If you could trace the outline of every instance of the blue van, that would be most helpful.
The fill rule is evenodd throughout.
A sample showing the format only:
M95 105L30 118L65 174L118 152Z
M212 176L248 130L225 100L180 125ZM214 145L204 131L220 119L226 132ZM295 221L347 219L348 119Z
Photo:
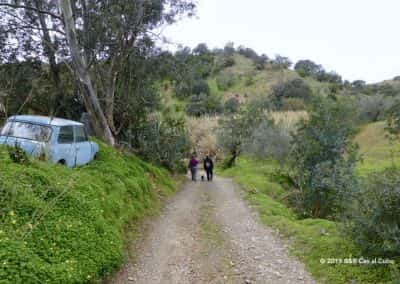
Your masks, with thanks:
M96 158L99 148L97 143L89 141L84 125L78 122L64 119L41 116L25 115L20 115L9 117L0 134L0 144L4 144L12 146L17 145L30 155L37 156L45 154L49 161L65 165L69 167L81 166L87 164Z

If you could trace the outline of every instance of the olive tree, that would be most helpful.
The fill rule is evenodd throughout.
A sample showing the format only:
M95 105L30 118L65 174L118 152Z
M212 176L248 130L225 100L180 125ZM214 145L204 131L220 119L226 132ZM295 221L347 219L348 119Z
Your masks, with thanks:
M217 143L229 156L225 166L230 167L234 166L237 157L241 155L245 147L251 140L255 129L261 124L266 121L266 117L262 108L255 106L242 106L236 113L224 115L219 121L219 126L217 134Z

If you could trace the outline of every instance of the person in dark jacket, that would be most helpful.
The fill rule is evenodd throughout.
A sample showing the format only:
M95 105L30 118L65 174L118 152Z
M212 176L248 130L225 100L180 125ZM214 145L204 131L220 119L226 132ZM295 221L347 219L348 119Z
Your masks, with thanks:
M204 170L205 170L207 175L207 179L208 181L212 181L213 177L213 167L214 167L212 159L207 155L205 159L204 160Z
M188 167L190 170L192 178L192 181L196 181L197 167L198 163L199 163L197 159L193 156L192 156L189 162Z

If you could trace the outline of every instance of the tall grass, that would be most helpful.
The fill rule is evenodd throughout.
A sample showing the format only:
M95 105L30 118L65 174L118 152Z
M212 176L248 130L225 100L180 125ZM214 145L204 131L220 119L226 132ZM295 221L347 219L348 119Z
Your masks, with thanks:
M288 128L294 129L296 124L302 119L307 119L308 115L309 114L305 111L277 111L269 113L276 123L282 124Z

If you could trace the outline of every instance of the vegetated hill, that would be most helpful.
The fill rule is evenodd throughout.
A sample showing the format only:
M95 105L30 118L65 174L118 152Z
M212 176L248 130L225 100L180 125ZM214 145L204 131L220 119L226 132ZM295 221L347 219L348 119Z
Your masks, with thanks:
M385 132L386 122L382 121L379 122L368 124L364 126L355 138L355 142L360 145L360 153L362 156L362 162L358 163L357 170L360 175L366 176L374 172L379 172L393 165L400 166L400 143L397 141L392 141L387 137Z
M290 68L276 66L270 62L265 64L264 68L258 70L255 61L236 52L232 54L233 61L233 65L222 69L215 74L213 74L207 78L212 95L222 96L224 101L235 96L241 99L241 101L247 101L256 98L269 96L272 92L274 86L297 78L302 79L312 90L314 95L327 95L332 93L332 87L335 87L334 92L337 96L377 95L381 94L391 96L400 96L400 77L374 84L367 84L363 81L359 80L352 82L344 81L335 85L325 81L318 80L310 76L301 76L294 70ZM216 62L221 55L216 54Z
M6 148L0 146L0 257L1 261L0 272L1 283L82 283L94 281L113 271L123 260L124 228L133 221L138 220L156 208L159 199L172 193L175 187L167 172L143 162L134 156L123 154L101 143L98 160L86 166L73 169L38 161L31 161L28 165L15 163L10 160Z
M236 96L245 101L250 99L268 96L272 91L274 85L285 82L292 79L301 78L298 73L290 69L273 67L271 64L267 64L263 70L257 70L252 59L247 58L242 55L236 53L233 55L234 61L234 65L221 70L218 74L211 76L208 80L211 90L213 94L223 95L224 100ZM327 84L321 83L311 78L306 78L305 80L315 91L320 92L328 89ZM220 88L218 82L219 79L226 77L231 78L231 81L225 90Z

